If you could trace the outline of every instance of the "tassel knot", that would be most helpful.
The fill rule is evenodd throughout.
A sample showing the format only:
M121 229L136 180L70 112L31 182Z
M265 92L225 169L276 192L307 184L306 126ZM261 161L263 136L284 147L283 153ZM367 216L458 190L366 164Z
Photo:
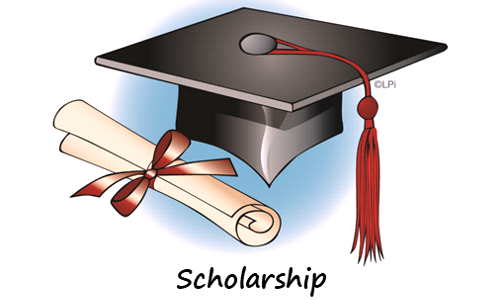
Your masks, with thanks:
M366 96L359 102L358 107L358 112L361 117L366 120L369 120L374 118L378 111L378 104L376 100L371 96Z

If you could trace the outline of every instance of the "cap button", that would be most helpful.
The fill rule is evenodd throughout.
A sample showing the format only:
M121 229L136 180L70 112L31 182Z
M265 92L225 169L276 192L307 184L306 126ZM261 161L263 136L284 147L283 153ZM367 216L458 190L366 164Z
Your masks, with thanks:
M378 109L378 104L376 100L372 97L370 96L366 96L368 97L365 97L359 102L358 107L358 112L361 117L366 120L373 119L377 113Z

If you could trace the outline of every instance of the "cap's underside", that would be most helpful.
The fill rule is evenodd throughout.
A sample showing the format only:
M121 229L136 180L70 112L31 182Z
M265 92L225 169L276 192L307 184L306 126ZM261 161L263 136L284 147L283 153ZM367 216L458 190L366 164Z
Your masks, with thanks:
M343 130L341 109L342 97L341 93L329 97L294 112L288 112L182 86L179 86L179 98L177 114L176 129L191 139L214 145L230 152L244 161L249 165L270 185L279 173L297 156L304 151L317 144L342 132Z

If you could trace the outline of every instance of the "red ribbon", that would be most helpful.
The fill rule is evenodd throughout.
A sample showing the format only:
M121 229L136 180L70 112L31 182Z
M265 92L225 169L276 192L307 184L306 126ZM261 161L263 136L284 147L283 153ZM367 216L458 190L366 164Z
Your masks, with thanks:
M135 210L142 200L147 191L148 187L152 188L156 178L161 175L229 175L236 176L236 173L229 158L223 159L211 160L178 164L179 165L168 166L173 162L189 147L190 142L188 138L179 132L171 130L164 134L156 146L150 168L146 170L129 171L112 173L104 176L90 183L75 193L71 197L86 195L99 197L111 186L121 180L129 177L139 175L140 177L132 180L120 189L111 200L112 206L123 216L128 216Z

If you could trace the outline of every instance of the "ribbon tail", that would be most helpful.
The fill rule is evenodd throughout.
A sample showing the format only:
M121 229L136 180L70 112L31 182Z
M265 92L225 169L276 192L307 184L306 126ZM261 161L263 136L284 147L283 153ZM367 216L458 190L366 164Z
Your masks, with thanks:
M380 175L380 167L377 134L376 128L366 128L362 134L358 148L357 165L357 214L355 235L351 253L355 250L359 238L360 247L359 251L358 264L361 260L364 252L364 263L366 263L368 257L373 255L376 263L378 254L380 261L383 257L379 226L379 197Z
M114 173L103 176L85 186L72 195L71 197L86 195L99 197L110 187L114 184L123 179L134 175L138 175L143 173L143 171L132 171L126 172Z
M231 160L226 158L227 159L220 159L186 163L173 166L158 170L158 175L222 175L237 176L236 172L231 162Z
M125 217L129 216L137 207L139 205L147 191L150 180L146 178L142 177L133 180L126 185L121 189L118 192L112 199L111 202L112 205L119 214Z

